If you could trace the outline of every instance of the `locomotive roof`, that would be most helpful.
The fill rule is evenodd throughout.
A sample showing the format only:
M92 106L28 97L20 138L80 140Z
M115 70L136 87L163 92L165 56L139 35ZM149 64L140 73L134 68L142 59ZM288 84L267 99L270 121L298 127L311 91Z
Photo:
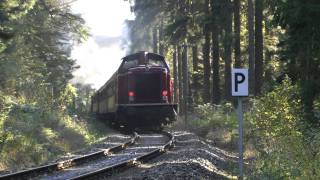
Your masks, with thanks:
M165 59L164 56L163 56L159 54L153 53L142 51L132 54L126 56L121 59L124 60L130 60L138 58L144 53L146 56L153 58L158 58L163 60Z

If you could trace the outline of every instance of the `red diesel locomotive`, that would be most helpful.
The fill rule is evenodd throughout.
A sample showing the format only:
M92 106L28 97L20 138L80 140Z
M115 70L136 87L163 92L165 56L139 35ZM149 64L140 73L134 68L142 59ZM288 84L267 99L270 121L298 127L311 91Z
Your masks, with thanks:
M107 82L93 95L92 100L91 111L96 114L102 119L105 119L119 126L140 127L144 126L151 127L158 127L170 123L176 119L177 104L172 103L172 91L173 91L169 68L163 56L154 53L142 52L138 52L124 57L119 68Z

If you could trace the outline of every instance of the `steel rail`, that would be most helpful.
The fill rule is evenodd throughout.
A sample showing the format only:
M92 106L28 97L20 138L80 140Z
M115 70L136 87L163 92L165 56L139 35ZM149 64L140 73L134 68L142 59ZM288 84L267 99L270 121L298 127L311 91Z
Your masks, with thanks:
M122 170L127 169L129 168L148 161L164 153L170 148L174 146L174 137L171 133L164 131L160 132L169 137L169 141L159 148L150 152L131 159L116 163L116 164L99 169L95 171L80 175L69 179L70 180L94 179L98 176L103 175L107 175L109 176L121 171Z
M100 158L123 150L129 146L134 144L139 137L137 133L134 133L133 137L128 141L120 145L119 145L106 149L82 156L80 157L62 161L55 163L34 168L16 172L0 176L0 179L26 179L39 175L39 174L48 172L57 171L70 167L82 164L86 162L91 160Z

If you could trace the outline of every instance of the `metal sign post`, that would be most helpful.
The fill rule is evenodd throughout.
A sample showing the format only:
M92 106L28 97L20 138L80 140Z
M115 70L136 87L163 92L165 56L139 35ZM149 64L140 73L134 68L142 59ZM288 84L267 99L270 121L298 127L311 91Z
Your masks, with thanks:
M239 148L239 179L243 179L243 115L242 102L242 98L240 97L237 98L238 102L237 113L239 128L238 127L239 135L239 140L238 144Z
M238 141L239 149L239 179L243 179L243 163L244 165L243 156L243 111L242 106L243 108L242 102L242 98L240 97L247 96L248 96L248 69L232 69L232 74L231 78L232 84L232 96L234 96L238 97L237 99L238 103L237 110L237 117L239 125L238 127L239 133L239 143Z

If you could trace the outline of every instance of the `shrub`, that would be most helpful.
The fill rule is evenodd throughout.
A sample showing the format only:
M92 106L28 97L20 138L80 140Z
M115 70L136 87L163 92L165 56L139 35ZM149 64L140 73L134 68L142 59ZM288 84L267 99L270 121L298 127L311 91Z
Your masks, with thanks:
M5 94L0 91L0 168L19 168L34 165L38 165L54 158L67 152L73 151L77 149L82 148L92 143L100 136L91 130L87 129L87 123L72 117L68 114L67 109L68 105L72 104L72 101L75 96L75 90L71 85L67 85L65 89L60 93L60 97L55 101L48 101L52 97L38 96L37 99L29 99L27 100L22 96L18 98L14 96Z
M320 172L317 167L319 166L320 158L319 152L320 152L319 140L320 136L320 131L313 129L307 129L303 122L301 110L301 103L298 88L296 85L292 85L291 81L287 78L283 83L279 85L272 91L254 101L254 105L252 111L247 114L252 124L253 128L252 134L255 139L255 147L259 153L256 161L255 172L253 178L262 179L320 179Z
M237 126L235 118L235 114L233 112L233 108L231 104L232 103L226 103L223 105L213 105L209 104L199 105L195 108L195 112L198 118L194 119L196 120L191 121L192 125L202 127L211 127L215 129L217 128L224 127L233 128Z
M209 104L199 105L195 108L195 116L189 120L190 124L190 128L199 135L203 137L211 139L216 145L224 148L228 148L234 150L236 146L236 142L238 134L236 130L237 124L236 116L234 112L233 107L231 103L226 103L222 105L213 105Z

